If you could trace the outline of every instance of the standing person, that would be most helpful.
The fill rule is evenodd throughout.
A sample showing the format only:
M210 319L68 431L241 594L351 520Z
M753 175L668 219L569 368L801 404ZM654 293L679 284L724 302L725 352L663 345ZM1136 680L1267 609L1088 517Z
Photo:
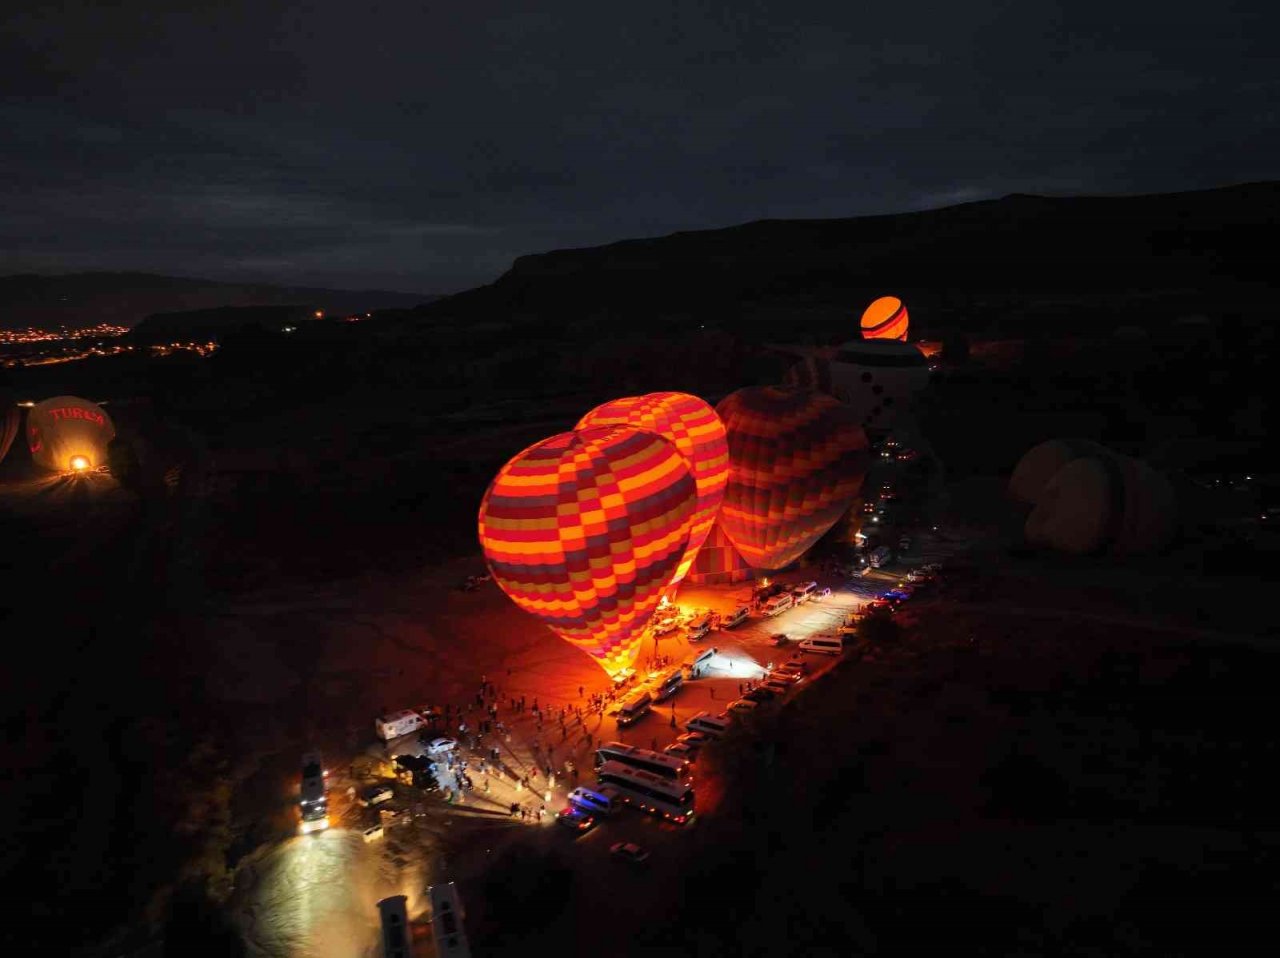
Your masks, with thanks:
M578 694L580 700L583 696L584 692L584 688L581 684L578 688Z

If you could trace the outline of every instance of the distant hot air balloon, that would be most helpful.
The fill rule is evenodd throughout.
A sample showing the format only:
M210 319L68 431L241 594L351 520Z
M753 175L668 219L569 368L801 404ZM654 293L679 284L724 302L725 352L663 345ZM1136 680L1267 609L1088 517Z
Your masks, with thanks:
M39 403L29 410L27 421L27 439L33 460L38 466L57 471L86 471L106 464L108 444L115 435L114 424L100 406L87 400L70 396L59 396Z
M1106 551L1124 555L1156 551L1170 540L1176 528L1176 497L1170 481L1141 461L1103 449L1099 455L1074 459L1066 464L1044 485L1024 527L1028 542L1071 554L1082 555Z
M675 444L657 434L625 426L589 427L553 436L523 451L502 467L485 493L479 510L479 538L494 580L518 606L537 617L561 637L588 653L611 675L633 663L646 626L685 553L697 501L696 481Z
M851 411L834 398L820 393L773 386L742 389L726 397L716 408L727 429L730 458L730 476L718 523L746 561L759 570L777 570L795 561L837 521L858 494L869 460L866 435Z
M883 296L873 301L862 314L860 326L864 339L891 339L905 342L907 338L909 318L905 304L897 296Z
M591 426L626 425L656 433L671 441L684 457L690 468L697 488L697 502L687 547L669 586L674 587L686 576L709 533L722 501L729 471L728 450L724 425L712 407L700 398L680 392L658 392L640 396L617 399L597 407L585 415L578 424L578 430Z
M694 562L688 577L691 583L704 585L736 583L746 581L753 577L753 571L716 522L712 527Z

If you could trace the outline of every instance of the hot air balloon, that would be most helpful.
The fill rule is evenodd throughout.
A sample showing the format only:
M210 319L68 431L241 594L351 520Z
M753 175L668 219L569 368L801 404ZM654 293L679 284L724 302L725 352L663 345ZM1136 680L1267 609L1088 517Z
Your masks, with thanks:
M1108 551L1119 554L1150 553L1167 543L1176 529L1176 496L1169 480L1142 462L1104 449L1100 455L1074 459L1066 464L1044 485L1023 529L1028 542L1076 555Z
M891 429L898 415L908 409L915 396L929 383L928 361L916 346L891 340L876 339L849 342L839 347L831 357L810 356L791 368L783 378L786 384L827 393L847 404L866 429Z
M862 315L860 324L863 338L868 339L887 339L905 342L907 338L909 319L908 312L902 300L895 296L883 296L873 301L866 309Z
M709 533L722 500L729 473L728 450L724 426L713 408L701 398L678 392L658 392L640 396L617 399L597 407L585 415L578 424L578 430L591 426L626 425L656 433L671 441L684 457L690 468L697 488L697 501L688 543L683 557L671 581L668 594L684 579Z
M760 570L777 570L795 561L839 519L859 492L869 458L866 435L849 408L826 394L771 386L742 389L726 397L716 408L727 430L731 470L718 524L751 567Z
M1060 469L1073 460L1084 457L1114 454L1097 443L1084 439L1055 439L1038 444L1022 456L1014 470L1009 482L1009 493L1015 499L1027 504L1034 504L1047 484Z
M688 578L691 583L704 585L736 583L746 581L753 577L753 572L716 521L711 529L693 564Z
M27 421L27 439L33 460L38 466L57 471L86 471L106 464L108 444L115 435L114 424L100 406L87 400L70 396L59 396L39 403L29 411Z
M536 616L560 636L590 655L611 675L633 663L646 626L685 553L697 501L697 483L675 444L654 433L625 426L589 427L553 436L523 451L502 467L484 494L479 513L479 539L495 581L518 606Z

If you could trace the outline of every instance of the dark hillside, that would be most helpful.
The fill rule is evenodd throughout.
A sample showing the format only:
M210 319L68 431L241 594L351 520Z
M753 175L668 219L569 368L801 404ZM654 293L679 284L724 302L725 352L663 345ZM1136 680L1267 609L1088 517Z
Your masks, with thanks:
M532 324L603 326L622 322L650 329L673 324L710 324L756 339L792 335L800 318L806 331L833 339L847 335L849 316L872 298L890 290L908 299L918 334L938 336L960 323L988 334L1026 334L1029 311L1053 324L1050 335L1105 328L1117 320L1127 323L1168 320L1186 312L1249 311L1270 294L1269 237L1280 214L1280 183L1264 182L1189 193L1127 197L1047 197L1018 195L930 211L849 219L756 222L738 226L521 257L493 284L430 303L418 310L425 318L508 314Z

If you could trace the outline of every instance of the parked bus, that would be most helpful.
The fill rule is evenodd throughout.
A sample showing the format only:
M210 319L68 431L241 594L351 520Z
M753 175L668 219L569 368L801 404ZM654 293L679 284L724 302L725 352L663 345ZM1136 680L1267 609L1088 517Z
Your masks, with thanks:
M655 774L614 761L606 761L597 772L599 784L612 786L621 794L623 801L650 813L684 825L693 818L695 793L691 785L665 779Z
M622 763L645 771L670 781L690 781L690 766L688 762L676 756L627 745L621 742L603 743L596 751L595 764L597 768L608 762Z
M317 751L310 751L303 756L302 763L300 795L301 831L304 834L329 828L325 775L321 754Z
M619 706L617 712L617 721L620 726L629 725L637 721L651 710L653 699L648 691L640 690L629 695Z
M655 689L653 693L654 701L660 702L672 696L682 686L684 677L682 668L677 667L666 672L655 684Z

